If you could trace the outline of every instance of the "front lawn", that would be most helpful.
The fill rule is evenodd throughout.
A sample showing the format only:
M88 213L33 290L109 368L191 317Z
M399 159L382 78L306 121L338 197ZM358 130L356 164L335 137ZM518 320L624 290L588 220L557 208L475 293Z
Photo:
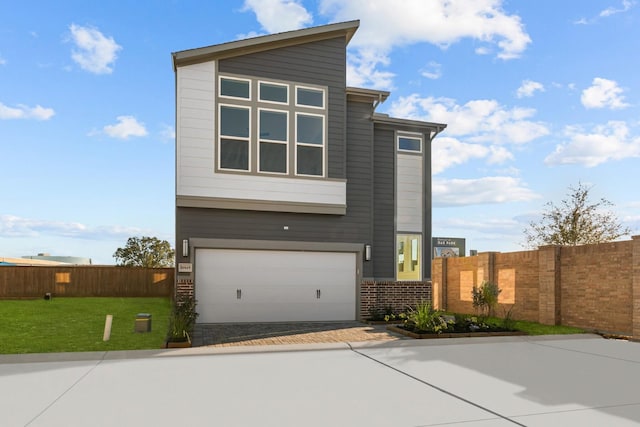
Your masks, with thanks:
M569 326L557 325L546 325L534 322L521 320L513 320L513 329L527 333L529 335L543 335L566 334L576 334L585 333L584 329ZM501 326L503 319L495 318L489 318L486 322Z
M152 349L161 348L167 335L168 321L171 305L169 298L54 298L50 301L40 300L0 300L0 354L63 352ZM147 333L134 333L136 313L148 313L152 315L152 331ZM103 342L105 319L107 314L113 315L113 320L110 341Z

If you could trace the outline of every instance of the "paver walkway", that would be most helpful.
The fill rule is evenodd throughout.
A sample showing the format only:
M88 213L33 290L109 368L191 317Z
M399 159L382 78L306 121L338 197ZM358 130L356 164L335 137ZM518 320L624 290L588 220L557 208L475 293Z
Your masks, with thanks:
M360 322L353 321L349 322L310 322L276 323L224 324L197 324L194 332L193 341L193 346L223 346L295 344L322 343L377 341L387 341L405 339L404 337L390 332L386 330L386 325L368 325Z

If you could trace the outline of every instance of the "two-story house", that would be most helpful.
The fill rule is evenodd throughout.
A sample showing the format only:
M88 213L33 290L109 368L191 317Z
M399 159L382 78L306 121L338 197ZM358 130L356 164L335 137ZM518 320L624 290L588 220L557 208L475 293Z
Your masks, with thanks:
M200 322L351 320L366 317L360 306L362 282L376 280L392 282L423 281L430 278L431 206L431 141L447 125L394 118L375 112L376 107L390 95L385 91L346 87L346 46L358 28L359 20L252 38L173 53L176 87L176 224L177 292L195 292Z

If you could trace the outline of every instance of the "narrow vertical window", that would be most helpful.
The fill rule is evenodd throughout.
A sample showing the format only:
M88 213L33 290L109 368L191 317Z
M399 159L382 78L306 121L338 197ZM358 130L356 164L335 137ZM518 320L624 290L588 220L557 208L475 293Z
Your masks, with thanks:
M324 149L325 145L324 126L324 116L297 113L296 116L296 174L301 175L324 176Z
M219 115L220 119L219 142L219 167L222 169L249 171L250 157L249 143L250 127L250 109L241 107L221 105Z
M411 234L398 234L396 243L397 251L396 263L397 267L397 280L421 280L421 252L421 235Z
M259 117L259 171L262 172L287 174L288 132L288 113L282 111L264 110L260 110Z

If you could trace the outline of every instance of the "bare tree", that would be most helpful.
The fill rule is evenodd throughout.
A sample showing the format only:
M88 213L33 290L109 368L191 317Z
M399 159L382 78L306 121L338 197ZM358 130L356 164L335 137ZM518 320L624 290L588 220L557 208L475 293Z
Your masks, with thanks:
M547 209L543 212L542 217L539 221L532 221L524 231L525 239L524 247L533 248L544 245L557 245L570 246L608 242L630 234L631 230L620 223L616 215L605 208L612 207L613 203L603 198L594 203L589 200L589 193L592 188L579 182L577 187L569 186L568 199L563 199L558 207L550 201L545 205Z

